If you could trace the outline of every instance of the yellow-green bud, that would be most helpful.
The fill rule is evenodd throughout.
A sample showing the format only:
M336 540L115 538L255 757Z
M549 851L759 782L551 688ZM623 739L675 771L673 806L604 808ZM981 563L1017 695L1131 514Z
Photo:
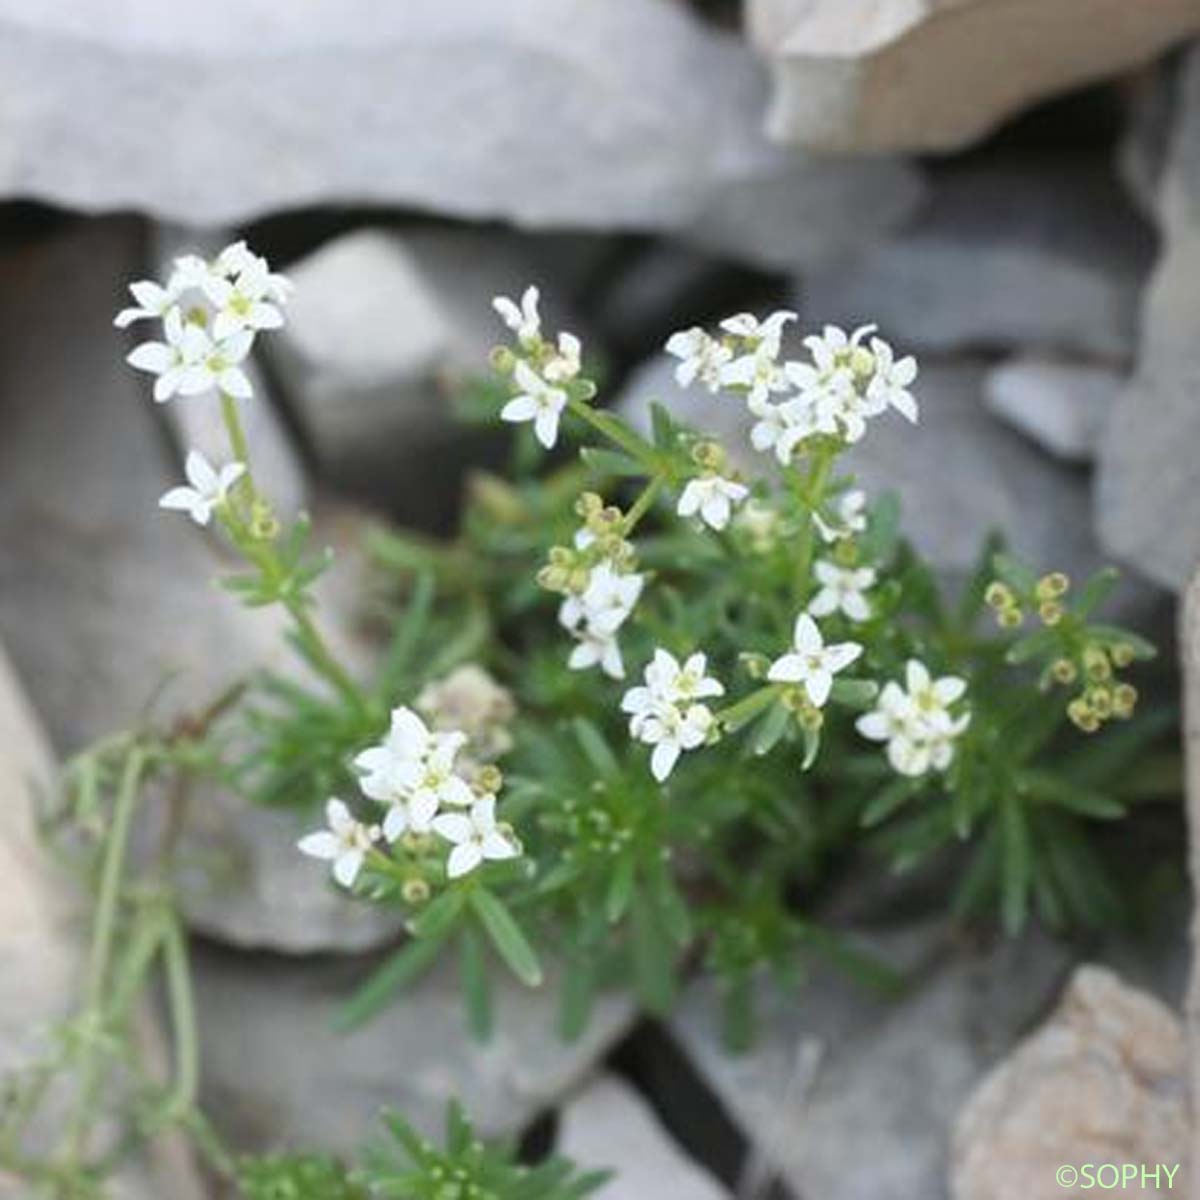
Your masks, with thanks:
M489 359L491 366L499 373L506 375L511 374L515 368L517 357L508 346L496 346L490 352Z
M1051 665L1051 675L1058 682L1064 684L1070 684L1074 682L1078 674L1076 666L1069 658L1059 658Z
M1041 577L1036 586L1036 594L1039 600L1052 600L1057 599L1065 595L1069 588L1069 579L1063 572L1053 572Z
M579 496L574 507L577 515L585 519L600 511L604 506L602 497L594 492L585 492Z
M251 512L250 523L251 534L257 541L273 541L280 533L280 523L268 504L265 500L256 499Z
M1091 733L1098 729L1100 722L1085 698L1078 697L1068 705L1067 711L1069 719L1083 732Z
M691 452L691 457L696 464L704 469L716 471L720 470L724 463L725 457L722 447L717 442L705 440L694 443Z
M1114 709L1112 691L1107 687L1103 685L1089 689L1087 696L1089 705L1096 716L1103 720L1111 716Z
M1103 649L1098 646L1092 645L1085 648L1083 655L1084 668L1087 678L1093 682L1103 682L1110 678L1112 673L1112 667L1107 655Z
M1020 626L1023 620L1023 614L1019 606L1014 604L1001 610L997 614L997 621L1001 627L1011 629Z
M988 585L985 594L985 602L991 607L997 610L1004 610L1015 606L1015 597L1010 588L1000 581L994 581Z
M1060 623L1064 614L1062 606L1057 601L1048 600L1041 603L1038 609L1039 617L1046 626L1052 627Z
M1135 709L1138 698L1138 693L1135 687L1126 683L1120 683L1113 690L1113 714L1119 718L1125 719L1132 715Z
M499 768L492 764L486 764L477 771L474 781L475 787L483 794L493 794L499 791L503 784L503 775Z
M1109 653L1112 661L1115 666L1122 668L1130 666L1136 658L1135 650L1129 643L1121 642L1111 647Z
M575 552L569 548L557 545L550 548L548 555L548 559L550 564L555 566L569 568L573 563L575 558Z
M569 579L569 572L561 567L550 565L541 568L537 574L537 582L539 586L548 591L559 593L567 590Z
M404 881L401 887L401 893L405 902L414 906L421 905L428 901L431 890L428 883L423 878L411 878Z

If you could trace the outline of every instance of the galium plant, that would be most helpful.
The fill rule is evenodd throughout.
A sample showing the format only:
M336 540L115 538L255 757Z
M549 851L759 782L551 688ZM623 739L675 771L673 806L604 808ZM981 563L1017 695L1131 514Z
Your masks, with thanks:
M493 959L527 986L558 989L562 1035L577 1036L601 987L631 987L647 1011L666 1012L684 976L709 971L727 1000L727 1036L740 1045L752 1034L754 982L766 971L791 980L812 956L828 957L878 983L892 978L819 919L820 899L849 850L863 843L903 870L957 845L949 904L965 918L997 910L1015 933L1033 910L1055 927L1105 917L1118 901L1089 827L1124 815L1123 774L1159 726L1135 715L1136 691L1119 674L1153 649L1137 635L1094 619L1115 577L1104 571L1076 590L1061 573L1037 574L989 542L961 596L951 602L931 569L900 537L896 499L862 493L841 458L878 420L918 421L917 366L866 326L849 334L831 325L792 344L796 314L733 315L712 332L695 326L667 340L680 385L720 393L746 412L760 468L744 476L728 446L656 406L645 430L598 406L596 373L572 333L544 334L537 289L493 304L512 338L494 353L495 383L474 389L472 405L489 419L519 427L516 479L474 478L457 542L380 532L372 549L396 586L391 635L371 679L350 670L320 627L315 587L331 556L313 551L307 517L285 528L256 481L239 405L255 402L244 365L257 335L282 325L291 285L240 242L211 260L182 257L165 283L140 281L117 326L158 321L162 332L129 353L162 404L219 401L230 444L224 463L188 453L182 482L160 497L165 516L218 530L243 564L224 584L245 606L280 606L307 676L253 675L194 718L107 739L71 764L51 825L96 891L92 963L81 1012L61 1027L53 1054L13 1086L0 1126L0 1163L58 1197L95 1196L129 1144L167 1129L190 1133L213 1168L254 1200L285 1196L578 1197L598 1182L557 1161L527 1173L508 1152L481 1147L456 1113L443 1151L392 1123L408 1163L375 1157L359 1172L314 1153L238 1164L197 1108L199 1066L184 929L175 887L188 799L198 781L235 788L251 803L294 805L307 823L296 849L313 860L313 882L404 913L408 938L339 1014L345 1028L364 1022L447 953L457 957L469 1026L481 1038L491 1030ZM142 1064L133 1033L139 1004L159 975L165 979L175 1050L165 1085ZM75 1107L58 1146L30 1150L28 1133L54 1079L71 1080ZM135 833L165 828L157 853L147 855ZM575 460L545 459L567 440L580 446ZM1121 721L1100 752L1090 735Z

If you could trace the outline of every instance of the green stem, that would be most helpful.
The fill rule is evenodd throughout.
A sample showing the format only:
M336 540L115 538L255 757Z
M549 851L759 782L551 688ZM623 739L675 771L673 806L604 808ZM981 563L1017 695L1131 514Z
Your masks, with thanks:
M173 913L166 929L163 946L168 1002L175 1048L174 1067L174 1080L169 1109L175 1117L183 1117L194 1107L198 1091L199 1061L194 996L186 941L178 915Z
M636 526L656 500L666 481L664 476L660 474L650 480L626 515L624 532L626 536L632 533Z
M735 731L773 703L784 691L785 685L777 683L768 683L735 703L717 711L714 715L715 720L730 731Z
M812 465L798 490L798 495L807 519L803 522L798 538L795 571L795 591L797 606L802 610L806 605L811 584L811 577L815 545L815 523L814 516L819 510L824 498L833 461L833 453L827 449L821 449L816 452Z
M648 475L655 475L659 468L656 455L652 446L633 431L629 429L618 419L598 412L583 401L575 397L568 397L569 410L582 419L598 432L618 446L644 467Z
M221 391L220 396L223 419L229 438L234 460L242 463L246 469L241 481L244 491L251 496L256 490L253 481L248 444L241 421L236 398Z

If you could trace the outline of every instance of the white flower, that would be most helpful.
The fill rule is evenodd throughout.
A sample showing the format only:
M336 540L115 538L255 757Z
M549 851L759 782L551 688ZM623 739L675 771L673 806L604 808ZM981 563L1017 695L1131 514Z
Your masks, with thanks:
M522 296L519 305L507 297L499 295L493 299L493 307L509 329L515 333L519 342L527 346L537 342L540 338L541 323L538 308L540 292L536 286L528 286Z
M746 388L747 405L762 404L771 394L786 391L788 384L786 372L776 361L779 346L765 340L754 349L722 367L720 373L721 386Z
M211 273L215 270L214 266L198 255L190 254L177 257L174 261L173 269L168 282L168 289L179 295L188 290L202 290L205 282Z
M278 307L268 299L271 287L271 276L265 259L256 259L240 269L233 281L211 274L204 280L203 288L208 298L217 310L212 330L213 338L220 342L244 330L274 329L284 325L284 318Z
M128 307L120 311L114 320L114 325L119 328L125 328L136 321L143 319L163 319L179 299L179 290L170 284L165 288L151 280L143 280L129 284L129 289L137 303L137 307Z
M625 678L625 669L617 637L612 633L606 634L590 627L578 634L579 640L568 658L568 667L572 670L585 670L598 665L609 678L620 680Z
M863 593L875 584L876 573L871 567L853 568L843 567L827 560L817 560L814 570L821 587L808 606L808 610L814 617L823 617L839 611L852 620L859 622L869 620L871 613L870 604Z
M812 704L818 708L823 707L830 695L834 675L855 661L862 652L862 646L853 642L838 643L826 646L817 624L808 613L802 613L797 618L794 629L793 651L785 654L771 664L767 677L771 682L802 683Z
M245 400L253 395L252 386L241 364L249 353L254 337L252 330L244 329L214 343L210 343L200 361L195 365L197 393L209 391L214 388L227 395Z
M750 493L746 486L718 475L710 475L689 480L680 497L677 508L678 515L684 518L700 517L704 523L716 530L722 530L728 525L733 507L742 502Z
M651 772L660 783L667 778L682 752L703 745L707 740L714 721L712 713L700 700L724 694L724 687L716 678L707 675L706 656L699 652L691 655L682 666L668 651L659 648L644 673L646 684L629 689L622 700L622 710L630 715L630 733L637 739L654 747L651 759Z
M906 776L920 776L931 770L946 770L953 760L955 740L969 727L970 712L953 715L948 708L965 695L966 681L953 675L934 680L925 666L915 659L906 663L905 689L893 681L884 686L874 710L858 718L855 726L864 737L886 743L888 761L896 772Z
M831 527L819 514L814 513L814 520L823 539L827 542L834 542L863 532L867 529L866 494L859 490L851 490L843 494L837 502L836 509L840 524Z
M689 329L673 333L665 344L666 352L680 361L674 372L675 381L684 389L697 380L711 392L717 392L721 386L721 374L723 367L733 358L731 349L710 335L698 325Z
M918 371L916 360L910 355L896 361L891 345L878 338L872 338L870 343L871 353L874 359L875 372L868 385L866 394L868 402L880 413L889 406L894 408L915 425L918 420L918 407L915 399L908 389L917 377Z
M178 307L172 307L163 320L165 342L148 341L135 347L125 359L132 367L157 375L153 393L155 401L162 403L177 395L196 395L208 389L200 363L209 352L211 344L205 331L193 322L185 322Z
M735 336L755 343L759 349L765 349L769 357L776 357L780 348L784 326L788 323L797 319L797 314L789 310L780 310L773 313L761 322L752 314L748 313L737 314L722 321L719 327Z
M636 573L618 573L608 562L601 562L591 572L587 586L578 599L590 629L603 635L613 634L628 617L639 599L644 583L644 576Z
M218 254L210 266L210 272L231 277L255 268L260 264L265 265L265 261L251 251L243 239L225 246Z
M450 879L456 879L474 870L485 860L498 861L517 857L520 851L497 826L495 819L495 796L486 794L473 804L469 814L456 813L439 815L433 822L433 830L453 845L447 864L447 874Z
M502 420L515 423L533 421L536 439L547 449L552 448L557 440L559 420L568 400L566 392L547 383L523 360L519 360L515 367L515 381L522 391L504 406L500 415Z
M542 369L544 378L551 383L560 383L569 381L577 376L581 368L582 345L579 339L572 334L566 331L558 333L557 344L557 351L544 365Z
M337 799L329 799L326 808L327 829L307 835L298 842L298 849L306 855L333 863L332 873L338 883L348 888L353 886L361 870L368 851L380 835L376 827L369 827L353 819L345 804Z
M240 462L232 462L216 470L199 451L191 450L186 457L184 471L190 485L172 488L159 499L159 508L186 512L198 524L204 526L209 523L213 510L225 500L232 485L245 474L246 466Z
M839 430L848 444L854 444L864 436L866 429L866 419L873 414L871 406L854 386L850 378L845 375L836 375L815 399L814 406L817 422L824 427Z
M417 713L407 707L399 707L392 711L389 731L382 742L359 753L354 760L354 765L361 774L359 785L365 795L379 801L388 802L413 791L415 771L431 759L439 763L451 763L466 741L466 735L458 731L431 731Z
M778 417L781 428L774 446L776 456L781 465L788 465L796 449L805 439L818 434L833 434L837 432L837 426L832 417L823 414L811 396L801 395L784 402L778 406Z
M849 335L839 327L826 324L821 335L811 335L805 338L804 342L819 370L825 373L831 373L840 367L852 369L860 364L869 361L869 353L861 344L864 338L876 331L876 325L865 325L856 329Z

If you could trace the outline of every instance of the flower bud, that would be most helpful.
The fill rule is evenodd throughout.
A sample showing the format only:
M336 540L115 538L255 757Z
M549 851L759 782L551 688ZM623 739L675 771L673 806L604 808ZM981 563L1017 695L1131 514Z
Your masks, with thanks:
M691 451L691 457L696 464L705 470L720 471L724 464L725 456L722 447L714 441L708 440L696 442Z
M1129 643L1121 642L1111 647L1109 653L1112 661L1115 666L1122 668L1130 666L1136 658L1135 650Z
M1083 659L1085 674L1090 681L1099 683L1108 680L1112 674L1111 664L1104 650L1095 644L1086 647L1083 654Z
M997 614L997 620L1000 626L1007 629L1015 628L1020 626L1023 620L1023 614L1019 606L1014 604L1001 610Z
M1008 586L999 581L993 581L987 587L984 597L987 604L994 609L1001 611L1013 607L1016 602L1014 594Z
M1131 716L1135 709L1138 697L1138 693L1135 687L1126 683L1120 683L1113 690L1113 713L1117 718L1125 719Z
M1055 600L1065 595L1069 588L1069 579L1063 572L1053 572L1041 577L1036 586L1036 594L1039 600Z
M406 903L413 906L418 906L427 902L430 896L431 890L428 883L423 878L415 877L404 881L401 887L401 895Z
M508 375L512 373L515 368L517 357L508 346L496 346L490 351L489 360L492 368L500 374Z
M476 789L482 794L494 794L500 791L503 784L503 775L499 768L492 764L486 764L478 770L473 781Z
M1064 614L1061 604L1052 600L1046 600L1041 603L1038 609L1039 617L1046 626L1051 627L1058 625L1061 621Z
M1057 682L1069 685L1076 680L1078 673L1076 666L1070 659L1060 658L1055 660L1051 666L1051 675Z
M1113 712L1113 692L1107 687L1102 685L1088 690L1087 695L1088 704L1097 717L1103 720L1111 716Z

